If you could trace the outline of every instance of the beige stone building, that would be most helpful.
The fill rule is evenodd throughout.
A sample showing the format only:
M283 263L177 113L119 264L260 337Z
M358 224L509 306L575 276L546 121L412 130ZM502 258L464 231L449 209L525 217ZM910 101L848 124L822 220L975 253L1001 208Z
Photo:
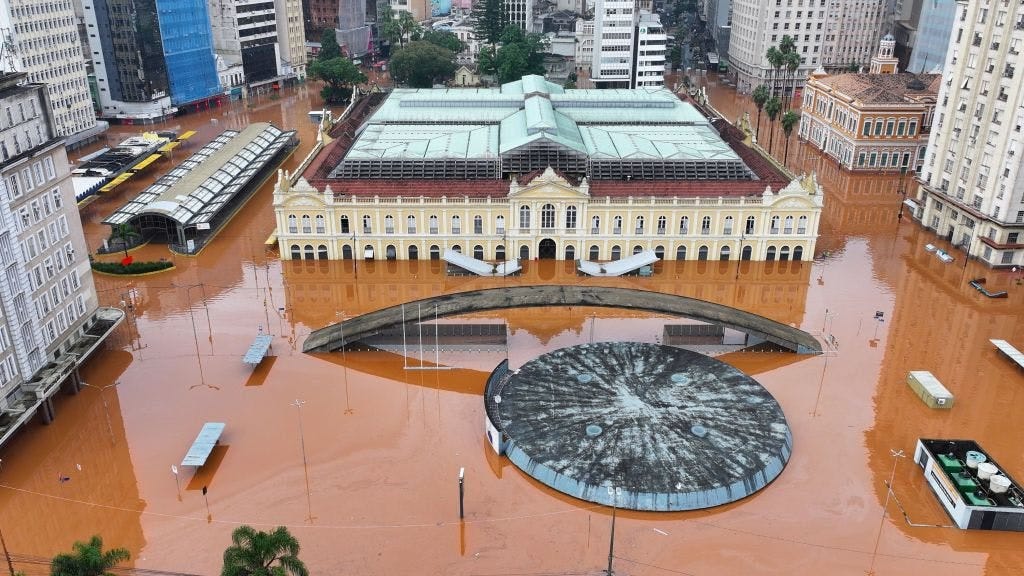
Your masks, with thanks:
M273 197L282 259L438 259L448 248L482 260L550 258L611 261L646 249L667 260L807 260L813 256L823 199L814 177L788 178L741 142L741 131L720 120L711 122L667 90L563 90L534 76L493 89L398 90L364 99L325 135L299 175L282 174Z

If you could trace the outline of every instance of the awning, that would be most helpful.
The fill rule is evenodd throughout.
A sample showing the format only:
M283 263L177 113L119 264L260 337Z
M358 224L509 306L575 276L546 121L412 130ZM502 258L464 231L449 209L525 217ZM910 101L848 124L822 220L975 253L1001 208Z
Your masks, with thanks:
M178 141L182 141L186 140L190 138L196 134L196 131L192 130L191 130L185 132L177 138Z
M921 208L920 204L918 204L916 200L909 198L903 199L903 204L915 211Z
M134 171L140 171L162 157L160 154L152 154L134 166L131 170Z
M131 178L133 174L127 172L118 176L99 189L99 192L108 192L112 190L122 183L126 181Z
M172 141L165 144L158 149L159 152L170 152L181 143L177 141Z
M278 236L276 228L265 241L265 246L273 246L277 244L278 240Z

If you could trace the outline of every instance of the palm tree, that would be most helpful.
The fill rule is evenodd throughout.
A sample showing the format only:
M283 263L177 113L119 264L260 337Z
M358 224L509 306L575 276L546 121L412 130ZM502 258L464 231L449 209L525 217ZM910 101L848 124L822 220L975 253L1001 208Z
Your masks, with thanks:
M772 97L765 105L765 111L769 118L770 122L770 130L769 153L770 154L772 150L774 131L774 123L778 115L782 108L782 104L778 97Z
M788 109L792 107L792 102L795 95L796 79L796 73L801 63L800 56L795 52L786 52L783 57L783 62L791 77L792 83L792 91L790 92L789 103L786 107Z
M783 165L788 159L788 148L790 137L794 127L800 118L800 114L791 110L787 110L783 115L780 120L781 127L786 138L784 157Z
M412 13L405 11L401 11L398 16L397 22L400 33L400 44L403 48L407 38L411 39L413 35L421 31L422 27L416 20Z
M783 63L783 53L775 46L771 46L766 53L766 58L774 70L771 91L771 95L774 96L776 92L776 88L778 75Z
M758 112L757 119L757 127L755 133L755 140L759 132L761 113L765 104L769 99L770 96L767 88L763 83L753 90L752 98Z
M283 526L277 528L270 532L258 531L247 525L237 527L232 534L232 546L228 547L224 552L221 576L283 576L287 574L294 576L308 576L309 573L305 565L298 557L300 547L296 538Z
M128 248L132 238L138 237L139 235L129 223L122 223L113 227L113 237L121 240L126 258L128 256Z
M116 548L103 552L103 540L99 535L95 535L87 542L76 541L73 545L73 552L69 554L59 554L52 559L51 566L51 576L112 576L109 570L117 564L130 559L130 554L128 550L123 548Z

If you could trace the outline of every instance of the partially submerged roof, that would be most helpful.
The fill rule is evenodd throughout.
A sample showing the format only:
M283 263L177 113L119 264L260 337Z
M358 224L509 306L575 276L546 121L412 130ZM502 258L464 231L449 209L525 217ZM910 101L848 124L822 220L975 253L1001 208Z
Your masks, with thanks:
M138 216L145 214L161 215L172 219L184 226L209 223L220 209L248 184L257 173L270 162L295 135L294 131L283 132L269 123L253 123L241 131L227 130L213 140L105 219L102 223L114 225L125 223Z
M937 96L941 80L941 74L922 74L902 73L892 74L849 73L815 78L815 81L828 87L835 93L839 93L864 105L913 103L929 98L933 101Z

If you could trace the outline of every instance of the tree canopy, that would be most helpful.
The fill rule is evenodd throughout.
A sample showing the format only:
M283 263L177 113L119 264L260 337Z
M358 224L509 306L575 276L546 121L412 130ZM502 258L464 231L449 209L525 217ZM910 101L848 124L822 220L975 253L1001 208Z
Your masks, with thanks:
M340 56L329 60L317 60L310 64L308 71L311 77L323 80L326 84L321 91L321 95L327 103L338 103L347 100L351 95L353 86L367 82L367 77L348 59Z
M496 50L490 47L483 47L479 56L478 66L482 72L497 75L499 81L503 83L517 80L528 74L544 75L543 55L547 41L543 35L535 33L525 33L518 26L508 25L500 36L500 45Z
M69 554L63 553L52 558L50 576L112 576L109 570L119 563L130 559L130 554L128 550L123 548L115 548L104 552L102 538L98 535L93 535L88 542L76 541L73 545L73 552Z
M321 47L316 60L328 60L342 56L341 51L337 41L335 30L333 28L324 30L321 36Z
M504 31L509 24L510 20L504 0L478 0L473 7L471 14L471 21L476 38L494 46L500 41Z
M295 576L308 576L309 572L305 565L298 557L300 546L296 538L283 526L268 532L258 531L246 524L235 529L232 534L232 545L225 550L223 558L223 566L221 576L284 576L288 574Z
M455 54L462 52L465 48L465 44L452 32L444 30L426 30L422 35L421 40L428 42L446 49Z
M390 60L390 72L394 79L411 87L422 88L427 88L452 77L456 68L453 60L455 56L451 51L426 41L413 41L393 54Z

